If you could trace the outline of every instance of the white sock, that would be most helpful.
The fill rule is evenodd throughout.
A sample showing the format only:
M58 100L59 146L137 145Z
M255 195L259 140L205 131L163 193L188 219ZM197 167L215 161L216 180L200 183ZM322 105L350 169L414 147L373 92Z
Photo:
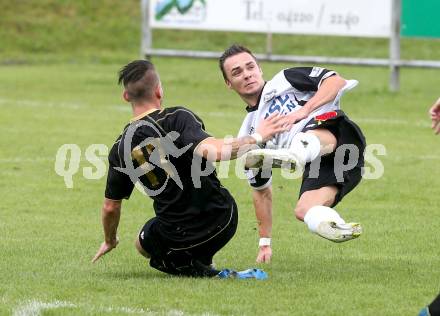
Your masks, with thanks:
M297 157L305 163L312 161L319 156L321 148L319 138L315 135L311 133L306 133L300 132L293 137L290 149L295 153Z
M344 224L345 222L335 210L329 207L323 206L315 206L310 208L304 217L304 221L307 225L310 231L317 233L317 228L321 222L325 221L329 221L334 222L340 224Z

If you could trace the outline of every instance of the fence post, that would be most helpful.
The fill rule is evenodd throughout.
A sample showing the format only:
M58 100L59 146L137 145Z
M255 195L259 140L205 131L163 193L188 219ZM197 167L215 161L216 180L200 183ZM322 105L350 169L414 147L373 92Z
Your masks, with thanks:
M392 4L391 15L391 27L390 48L390 81L389 85L391 91L396 92L400 89L400 44L401 10L401 0L393 0Z
M266 35L266 55L267 59L270 59L273 52L273 40L272 33L273 32L269 31L268 32Z
M141 53L140 51L141 58L151 59L151 55L150 54L152 46L152 33L150 23L149 0L141 0Z

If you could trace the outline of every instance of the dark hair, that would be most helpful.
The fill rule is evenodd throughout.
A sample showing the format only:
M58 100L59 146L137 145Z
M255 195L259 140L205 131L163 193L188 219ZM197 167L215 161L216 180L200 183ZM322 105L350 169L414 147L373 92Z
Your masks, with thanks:
M135 60L124 66L119 72L118 84L122 83L128 94L131 101L135 101L147 99L150 99L156 87L159 82L159 77L156 71L154 65L150 61L146 60Z
M227 58L228 58L241 53L247 53L251 55L258 64L258 62L256 58L251 51L247 48L238 44L234 44L230 46L230 47L226 49L219 59L219 66L225 80L227 80L227 77L224 68L224 64Z

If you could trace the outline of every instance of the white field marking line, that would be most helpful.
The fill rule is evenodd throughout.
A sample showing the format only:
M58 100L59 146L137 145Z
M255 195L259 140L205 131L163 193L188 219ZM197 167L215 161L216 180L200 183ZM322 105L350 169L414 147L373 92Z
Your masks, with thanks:
M78 108L90 106L90 103L81 103L59 102L47 101L47 102L32 100L26 100L4 99L0 99L0 106L9 105L15 105L25 107L45 107L54 108L52 107L63 108L78 109ZM116 105L110 105L109 108L112 109L123 112L132 112L131 107L126 104L120 104Z
M77 103L61 102L57 102L49 101L45 102L32 100L24 100L4 99L0 99L0 106L5 105L14 105L26 107L45 107L54 108L52 107L60 108L64 108L77 109L81 107L87 106L89 104L83 103Z
M119 307L103 307L97 308L93 307L87 310L90 311L95 312L119 313L132 314L136 314L148 316L217 316L217 314L213 314L208 312L204 312L204 313L199 315L195 314L184 313L183 311L177 310L172 310L165 312L156 312L148 310L149 309L145 310L141 308Z
M421 120L415 121L400 119L392 119L376 117L374 118L369 118L363 117L365 118L354 118L353 121L356 122L368 124L393 125L406 125L424 127L429 127L430 123L428 120L424 121ZM245 114L239 113L224 112L214 111L199 111L195 113L201 116L220 117L226 117L243 118Z
M134 315L157 316L161 315L172 316L196 316L198 315L192 314L186 314L182 311L178 310L171 310L167 312L157 312L146 310L142 308L122 307L99 307L91 306L87 305L75 304L68 302L60 301L56 301L48 303L35 300L30 300L21 305L14 309L12 316L40 316L44 310L48 310L62 308L77 308L85 310L89 312L112 313L120 313ZM216 314L208 313L205 312L199 316L216 316Z
M376 117L374 118L367 118L354 118L353 121L355 122L367 124L390 125L405 125L421 127L430 127L430 122L427 120L421 120L415 121L400 119L392 119ZM244 117L243 115L235 113L228 112L210 111L199 111L195 113L201 116L216 117L220 117L231 118L231 117L240 119Z
M26 158L16 157L14 158L0 158L0 164L5 163L16 163L49 162L55 162L56 158L39 157L37 158ZM417 156L409 155L404 156L400 155L393 155L389 154L384 157L389 160L402 160L407 159L430 160L440 160L440 155L421 155ZM93 161L99 160L107 164L107 157L102 157ZM91 162L84 158L80 158L79 162ZM68 162L78 162L69 159ZM217 163L220 164L220 162Z
M53 158L42 157L30 158L14 157L16 158L0 158L0 163L19 163L38 162L42 162L55 161L55 157Z
M42 302L34 300L31 300L20 306L13 311L13 316L39 316L43 310L47 310L68 307L75 307L77 306L71 303L60 301L56 301L49 303Z
M421 155L423 156L418 156L418 159L425 160L439 160L440 158L440 156L434 155Z
M56 102L50 101L46 102L31 100L0 99L0 106L9 104L27 107L51 107L66 108L77 109L86 106L90 105L87 103L78 103L60 102ZM372 124L395 125L406 125L422 127L429 127L430 123L427 121L414 121L399 119L394 119L382 118L376 117L378 118L355 118L354 121L359 123ZM217 117L237 117L241 118L243 116L241 114L231 113L232 112L209 111L199 111L196 113L202 116ZM132 112L131 108L126 104L110 105L109 108L122 112Z
M16 157L14 158L0 158L0 163L22 163L43 162L54 162L56 161L56 157L50 158L46 157L28 158ZM78 160L67 159L67 161L72 162L89 162L93 161L94 162L99 160L100 161L106 162L108 157L104 156L97 159L89 160L82 158Z
M122 105L122 104L120 105L114 105L110 106L111 109L121 112L132 112L132 111L131 107L127 104Z
M421 127L430 127L430 122L427 120L421 120L413 121L409 120L395 119L381 118L377 117L379 118L353 118L353 121L359 123L371 124L392 125L405 125Z
M354 122L367 124L382 125L404 125L428 128L430 127L430 122L421 120L415 121L399 119L395 119L381 118L357 118L353 119ZM215 111L196 111L195 113L203 117L208 117L231 118L236 118L241 119L245 116L240 113L223 112ZM118 106L120 105L111 107L118 111L123 112L131 112L131 108Z
M411 156L395 155L391 155L387 154L389 155L383 156L384 161L385 160L398 161L403 161L411 159L422 160L420 161L433 160L440 160L440 156L436 155L431 155Z
M376 118L354 118L353 121L363 123L383 124L394 125L405 125L409 123L409 121L408 120L396 119L378 118L380 117Z
M198 115L204 117L212 117L233 118L238 118L240 119L245 116L243 116L239 114L236 114L228 112L221 112L215 111L211 112L201 111L193 111ZM115 105L110 107L115 110L120 112L124 112L128 113L132 111L131 107L129 107L121 105Z
M236 118L240 119L244 118L244 113L243 115L229 112L210 111L208 112L202 111L200 111L195 114L199 114L200 116L219 117L232 118Z
M134 314L150 316L158 315L157 313L147 310L141 309L143 308L122 307L94 307L90 307L84 306L83 309L85 309L90 312L109 313L116 313L121 314L119 313L130 314ZM77 306L80 307L82 306Z
M114 313L136 314L145 315L158 315L152 312L137 308L123 307L103 307L99 308L77 305L67 302L60 301L56 301L49 303L42 302L34 300L31 300L20 306L13 311L13 316L40 316L44 310L49 310L61 308L78 308L85 309L90 312L97 311L97 312Z

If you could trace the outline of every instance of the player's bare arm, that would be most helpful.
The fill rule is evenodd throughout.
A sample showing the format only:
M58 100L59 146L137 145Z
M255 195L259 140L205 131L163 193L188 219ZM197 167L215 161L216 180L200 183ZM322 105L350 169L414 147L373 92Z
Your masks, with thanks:
M217 161L234 159L244 154L248 151L255 148L255 146L268 140L275 134L286 131L290 128L286 116L279 116L277 112L265 119L261 120L259 125L255 134L231 139L219 139L212 137L210 137L202 141L195 149L195 153L205 158L210 161Z
M104 232L104 241L101 245L98 251L92 261L94 263L101 257L105 254L109 252L116 247L119 241L117 237L117 229L119 224L122 201L120 200L113 200L105 198L103 204L101 213Z
M432 123L431 127L435 132L435 134L439 134L440 132L440 97L431 107L429 111L429 113Z
M314 96L299 110L292 113L286 116L289 117L289 123L292 124L305 118L311 113L323 105L335 99L339 91L343 88L346 83L345 79L338 75L334 75L327 78L322 81L321 85Z
M260 239L259 244L259 249L257 257L255 262L262 263L269 263L271 259L272 253L271 245L270 245L272 229L272 190L271 186L270 186L261 190L253 190L253 200L258 227L259 235Z

